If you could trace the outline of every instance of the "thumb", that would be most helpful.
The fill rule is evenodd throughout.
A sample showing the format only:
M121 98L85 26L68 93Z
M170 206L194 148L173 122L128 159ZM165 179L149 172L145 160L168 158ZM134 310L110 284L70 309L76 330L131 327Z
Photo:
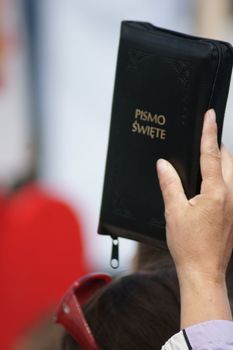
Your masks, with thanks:
M180 203L184 204L187 200L180 178L175 169L169 162L163 159L159 159L157 162L157 169L160 186L162 193L164 201L165 206L166 210L167 208L176 206Z

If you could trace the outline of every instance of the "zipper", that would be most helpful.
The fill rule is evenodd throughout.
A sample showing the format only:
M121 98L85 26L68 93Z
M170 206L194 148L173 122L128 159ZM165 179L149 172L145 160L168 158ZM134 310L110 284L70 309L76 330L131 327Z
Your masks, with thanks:
M210 95L208 102L207 110L212 107L212 102L215 88L219 70L222 62L222 51L216 42L210 41L205 40L207 39L202 39L202 37L199 41L207 43L207 42L213 47L215 47L218 53L218 59L216 67L215 76L212 85ZM196 182L196 192L198 192L200 188L200 184L197 184ZM196 164L199 164L199 159L198 162L193 164L193 169L194 169L199 166ZM192 181L193 183L193 180Z
M218 74L220 67L222 59L222 51L220 47L219 47L217 43L210 41L208 42L213 45L217 50L218 54L218 61L216 69L216 71L213 84L212 87L210 98L209 97L208 109L212 107L212 101L215 88L217 79L218 78ZM203 41L205 40L201 40L199 41Z
M114 236L112 236L112 252L111 257L110 264L113 269L117 269L118 268L120 264L119 263L119 241L118 237Z

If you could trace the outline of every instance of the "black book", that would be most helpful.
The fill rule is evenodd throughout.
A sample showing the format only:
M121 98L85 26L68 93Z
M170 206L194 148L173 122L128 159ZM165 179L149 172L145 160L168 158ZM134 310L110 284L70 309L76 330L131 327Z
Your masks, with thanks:
M98 233L118 237L123 237L147 243L153 243L155 239L165 240L165 230L164 205L156 172L156 159L165 158L173 164L180 176L187 196L190 198L199 193L201 180L199 163L200 149L200 142L204 113L210 108L214 108L217 116L218 132L218 139L220 144L224 116L231 75L233 59L233 50L231 45L226 42L192 36L156 27L148 23L131 21L122 21L116 73L109 141L104 184L101 210L99 222Z

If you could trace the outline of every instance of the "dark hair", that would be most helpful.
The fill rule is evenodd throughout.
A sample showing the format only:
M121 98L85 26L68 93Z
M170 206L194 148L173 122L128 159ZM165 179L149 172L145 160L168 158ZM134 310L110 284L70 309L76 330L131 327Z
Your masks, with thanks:
M153 349L160 350L163 344L174 334L179 331L180 319L180 306L178 282L175 269L171 268L163 268L152 272L148 271L135 273L120 278L94 296L84 307L84 314L96 340L101 350L124 350L135 349L133 350ZM68 350L78 350L80 348L69 335L65 335L63 345L63 349Z

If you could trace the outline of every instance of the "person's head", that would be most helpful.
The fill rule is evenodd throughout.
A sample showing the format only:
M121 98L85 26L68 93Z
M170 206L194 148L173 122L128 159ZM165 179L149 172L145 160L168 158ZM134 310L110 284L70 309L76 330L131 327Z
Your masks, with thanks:
M86 304L83 309L87 321L98 345L101 350L160 349L167 339L179 330L180 319L179 315L180 311L179 293L177 277L174 269L162 269L155 272L139 272L120 278L102 289L93 296ZM66 333L63 340L63 350L77 350L82 348Z

